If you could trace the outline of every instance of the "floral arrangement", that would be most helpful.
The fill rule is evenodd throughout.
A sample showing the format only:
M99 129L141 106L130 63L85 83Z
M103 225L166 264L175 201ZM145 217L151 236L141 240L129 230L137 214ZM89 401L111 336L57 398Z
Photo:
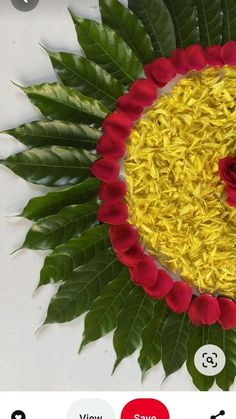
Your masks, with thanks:
M235 137L236 95L234 86L236 74L236 4L230 0L199 1L195 0L130 0L128 9L116 0L100 0L102 23L71 15L84 56L47 50L59 82L21 88L41 113L41 120L23 125L7 132L21 141L28 149L1 162L29 182L58 188L53 192L30 200L21 215L35 222L27 234L23 247L33 249L52 249L41 270L39 286L55 282L61 285L50 303L45 324L68 322L86 312L84 333L81 348L114 330L114 347L117 357L115 366L141 346L139 364L143 374L161 361L167 376L178 370L186 361L188 371L198 389L207 391L215 381L221 389L228 390L235 379L236 305L235 229L236 213L236 150ZM224 370L215 377L204 376L196 370L193 359L197 349L208 342L217 345L225 351L226 363Z

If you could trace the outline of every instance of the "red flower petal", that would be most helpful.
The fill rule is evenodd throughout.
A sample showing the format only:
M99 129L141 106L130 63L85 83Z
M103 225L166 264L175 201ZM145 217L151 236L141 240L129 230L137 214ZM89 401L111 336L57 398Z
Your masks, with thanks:
M158 275L158 270L156 265L153 259L149 256L145 255L141 261L137 263L134 267L130 268L131 277L135 284L141 285L144 286L152 286L156 283Z
M126 115L121 112L116 112L109 114L103 122L102 126L105 132L105 133L116 139L120 139L125 140L130 134L132 126L132 122Z
M219 45L213 45L215 46L210 46L205 49L205 56L208 64L215 67L218 67L223 65L223 61L221 57L221 46Z
M134 99L134 100L142 106L145 107L145 106L149 106L153 103L157 96L157 88L155 84L150 80L146 79L139 79L135 81L134 81L130 88L130 94Z
M99 155L105 157L110 157L116 159L120 159L124 156L126 147L124 141L119 139L114 139L105 134L100 137L100 138L98 142L96 150Z
M165 299L166 303L171 310L176 313L181 313L186 312L188 308L191 301L192 295L192 291L191 287L187 284L181 281L178 281L174 283L173 287L170 292L166 295Z
M221 51L221 57L225 64L232 65L232 66L236 65L236 41L229 41L222 46Z
M225 190L226 193L228 197L227 197L226 201L230 207L236 207L236 190L231 188L232 187L227 187Z
M143 111L143 106L136 102L134 98L128 93L127 94L120 96L120 97L117 102L117 109L125 114L131 121L135 121L139 119Z
M118 252L117 255L117 257L121 263L129 267L131 267L135 266L138 262L142 260L144 256L144 253L142 247L137 243L136 243L126 251L122 253Z
M220 309L220 315L219 320L218 320L221 325L223 329L227 330L236 327L236 303L231 300L227 298L221 297L219 299L218 297L218 302Z
M102 158L96 161L95 161L91 167L91 171L94 176L101 180L105 182L111 183L117 180L120 170L119 164L113 159L109 158Z
M165 83L169 81L175 77L176 73L175 69L171 62L168 58L162 57L157 59L149 65L151 66L149 67L148 68L148 72L149 71L155 83L159 82L164 83Z
M123 252L127 250L137 242L138 238L138 233L136 229L129 224L127 223L128 224L118 225L120 226L115 225L111 226L109 230L109 234L112 245L115 250L119 252Z
M110 202L113 203L117 201L118 200L122 200L124 197L126 193L126 183L120 180L117 180L116 182L108 184L106 183L102 183L99 190L99 195L100 199L106 202Z
M98 221L101 222L115 225L119 225L125 223L127 220L128 216L128 212L127 207L124 203L118 202L114 203L116 204L109 203L105 203L99 208L97 216Z
M152 64L146 64L144 67L146 78L147 76L147 80L149 80L155 84L156 86L160 87L164 87L166 84L166 82L162 82L158 81L154 78L152 74L151 69Z
M190 306L188 311L190 319L194 325L211 325L215 323L219 320L220 314L220 310L218 302L216 298L210 295L205 294L199 296L191 302Z
M160 299L164 297L169 293L172 288L174 284L173 280L170 276L165 270L159 269L158 272L158 277L155 285L151 287L144 287L144 291L151 297L156 299Z
M236 157L232 157L228 156L219 160L218 165L218 172L220 177L227 185L229 187L232 189L236 189Z
M174 50L171 56L171 61L177 73L181 74L185 74L187 73L189 69L186 62L186 54L184 49L178 48Z
M200 44L195 44L186 48L185 53L186 51L186 62L188 67L192 70L196 70L198 71L202 69L206 66L206 60L203 49Z

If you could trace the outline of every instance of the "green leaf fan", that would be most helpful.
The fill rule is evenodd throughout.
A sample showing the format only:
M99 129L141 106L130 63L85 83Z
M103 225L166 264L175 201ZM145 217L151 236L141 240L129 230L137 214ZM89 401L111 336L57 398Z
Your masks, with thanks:
M181 81L196 76L196 65L204 64L200 71L207 67L214 67L213 60L233 72L236 62L236 6L234 0L129 0L127 8L117 0L100 0L101 22L78 17L70 10L71 22L74 26L83 55L65 52L54 52L43 46L55 71L57 82L21 88L39 112L38 121L23 124L6 132L26 146L26 150L1 161L3 165L28 182L55 188L43 196L32 198L19 216L34 221L21 247L35 250L50 249L40 274L39 287L55 282L59 287L49 305L44 324L69 322L86 312L81 348L111 332L115 333L113 343L117 358L114 369L127 357L139 349L138 362L142 375L162 361L166 377L176 372L185 364L195 386L200 390L209 390L215 382L222 390L229 390L236 376L236 325L235 294L230 295L222 291L210 293L200 286L196 288L184 278L174 281L171 269L165 270L165 256L158 248L155 256L150 252L144 238L148 231L130 223L135 209L130 203L127 190L131 176L124 171L125 159L131 149L125 150L130 137L157 104L163 88L182 68ZM223 349L226 357L225 368L215 376L205 376L198 371L193 359L198 348L207 344L213 344ZM205 304L214 307L214 314L209 308L201 324L191 320L200 314L195 309L202 301L199 297L204 297ZM220 199L224 206L225 191L221 189ZM163 165L160 169L160 176L166 173L167 167ZM193 123L185 119L187 128ZM155 197L159 189L149 193ZM154 146L150 139L149 151ZM150 164L150 177L154 171ZM142 208L148 203L144 198ZM176 142L180 141L176 130ZM230 72L227 80L234 77ZM154 227L150 234L157 233ZM145 160L145 149L141 158Z

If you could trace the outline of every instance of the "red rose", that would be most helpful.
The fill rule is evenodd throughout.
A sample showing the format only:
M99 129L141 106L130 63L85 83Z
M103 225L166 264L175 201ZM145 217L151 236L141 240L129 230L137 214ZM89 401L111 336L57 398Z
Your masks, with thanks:
M188 72L189 68L187 65L186 60L186 54L184 49L178 48L174 50L171 56L171 61L175 68L177 73L181 74L185 74Z
M219 175L222 180L226 183L227 187L225 191L227 195L227 203L231 206L236 206L236 157L226 157L219 160Z

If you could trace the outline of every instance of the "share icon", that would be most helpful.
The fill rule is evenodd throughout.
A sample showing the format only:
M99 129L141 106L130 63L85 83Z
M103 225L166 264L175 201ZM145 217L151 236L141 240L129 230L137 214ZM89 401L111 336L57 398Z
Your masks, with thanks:
M224 416L225 415L225 411L223 410L221 410L217 415L213 415L209 418L211 419L215 419L220 416Z

